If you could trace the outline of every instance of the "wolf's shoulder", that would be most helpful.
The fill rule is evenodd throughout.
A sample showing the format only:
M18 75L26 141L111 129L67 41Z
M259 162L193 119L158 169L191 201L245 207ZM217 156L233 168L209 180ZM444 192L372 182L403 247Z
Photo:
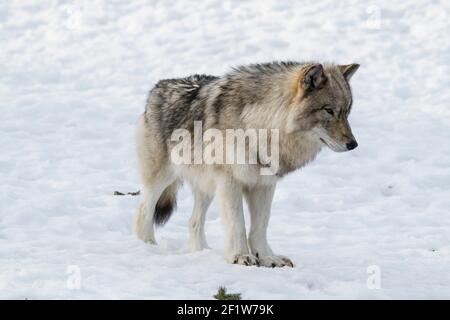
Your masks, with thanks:
M273 62L261 63L256 63L247 65L243 65L232 68L231 72L228 74L229 76L250 75L256 75L267 74L269 75L274 73L285 72L294 68L296 68L306 63L303 62L288 61L271 61Z

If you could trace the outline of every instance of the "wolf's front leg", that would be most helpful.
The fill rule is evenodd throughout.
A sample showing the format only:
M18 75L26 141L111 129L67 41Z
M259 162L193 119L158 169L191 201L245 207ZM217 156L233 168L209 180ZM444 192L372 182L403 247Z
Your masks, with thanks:
M268 267L280 267L287 266L292 267L294 266L291 260L286 257L274 254L267 241L267 230L270 214L272 201L275 188L275 184L271 186L259 186L245 190L246 199L248 204L251 220L251 225L249 235L249 244L251 252L259 259L260 265Z
M258 259L254 255L249 253L246 234L242 200L242 186L229 178L225 178L217 185L216 196L218 201L219 209L226 226L227 230L225 253L225 259L230 263L246 265L259 265Z

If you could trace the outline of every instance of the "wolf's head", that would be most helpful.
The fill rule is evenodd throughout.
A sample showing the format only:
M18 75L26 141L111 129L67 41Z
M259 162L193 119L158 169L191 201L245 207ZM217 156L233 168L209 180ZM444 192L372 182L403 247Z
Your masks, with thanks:
M326 65L325 67L320 64L310 64L302 67L295 76L293 87L294 94L290 108L287 126L287 132L290 133L304 131L311 131L315 133L322 143L326 145L334 151L341 152L354 149L358 145L349 125L348 118L352 104L352 94L349 84L349 80L359 67L359 64L341 65Z

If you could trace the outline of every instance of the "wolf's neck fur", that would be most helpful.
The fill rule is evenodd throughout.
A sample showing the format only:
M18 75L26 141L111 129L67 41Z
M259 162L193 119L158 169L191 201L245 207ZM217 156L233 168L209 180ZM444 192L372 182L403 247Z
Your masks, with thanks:
M309 132L292 133L288 134L284 132L280 132L280 140L279 144L280 156L280 165L278 175L282 176L304 166L308 163L315 159L315 158L322 148L322 145L318 139L313 133Z
M322 148L322 144L317 136L312 132L308 131L289 133L286 132L286 126L288 122L289 113L293 100L299 98L298 85L298 81L301 65L291 67L289 71L276 73L274 76L278 77L278 81L272 81L279 86L271 85L271 94L266 94L269 98L265 99L263 103L247 106L243 111L241 115L241 120L247 128L279 129L279 147L280 165L278 175L282 176L304 166L315 158Z

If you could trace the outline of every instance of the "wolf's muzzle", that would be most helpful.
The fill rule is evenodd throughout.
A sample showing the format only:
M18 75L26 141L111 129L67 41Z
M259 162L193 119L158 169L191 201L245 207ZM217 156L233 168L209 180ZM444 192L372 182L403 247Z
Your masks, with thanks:
M346 146L348 150L352 150L356 148L358 146L358 142L357 144L356 140L354 140L346 144Z

